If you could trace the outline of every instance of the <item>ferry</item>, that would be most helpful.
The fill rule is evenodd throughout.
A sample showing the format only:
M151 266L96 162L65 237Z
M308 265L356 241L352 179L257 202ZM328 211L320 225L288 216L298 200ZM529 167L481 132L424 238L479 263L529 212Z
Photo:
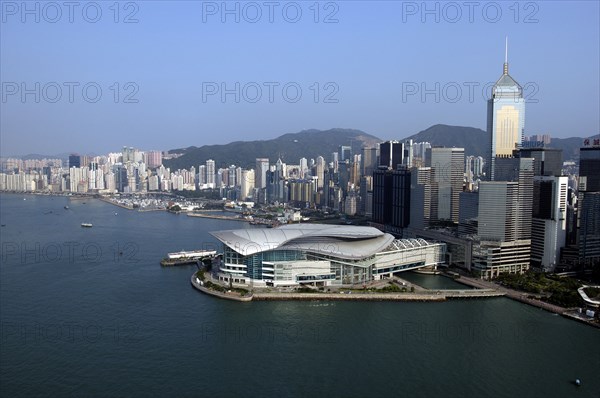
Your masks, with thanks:
M81 223L81 227L91 228L94 225L91 223Z

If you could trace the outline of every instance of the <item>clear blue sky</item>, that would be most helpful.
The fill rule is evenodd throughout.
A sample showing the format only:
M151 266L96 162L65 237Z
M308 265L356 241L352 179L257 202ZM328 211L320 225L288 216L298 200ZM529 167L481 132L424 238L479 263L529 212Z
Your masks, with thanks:
M72 11L58 2L60 9L43 2L27 2L32 14L25 13L21 2L2 1L0 30L2 96L0 122L2 156L32 153L54 154L66 152L101 153L119 150L123 145L162 150L196 145L225 143L236 140L266 139L310 128L326 129L335 127L356 128L385 139L400 139L438 123L485 128L487 111L482 88L502 75L505 35L509 37L510 74L527 89L526 134L548 133L555 137L588 136L600 132L599 97L600 10L598 1L565 2L477 2L472 10L463 3L428 2L428 14L423 2L367 1L319 2L316 17L314 2L273 2L273 9L263 3L227 2L227 8L239 7L239 23L235 14L223 14L223 2L179 1L151 1L121 2L117 16L113 1L100 2L101 17L88 2L78 2ZM234 95L209 94L208 89L234 88L240 82L240 98L237 104ZM33 94L23 95L22 88L35 90L39 82L39 104ZM97 103L86 102L95 98L95 86L103 91ZM296 86L303 90L300 100L293 102ZM270 102L268 82L277 83ZM261 87L262 97L255 103L256 85ZM432 90L424 97L408 90ZM69 97L69 82L75 83L72 102ZM128 93L137 103L123 102ZM473 87L474 97L469 99L469 84ZM338 102L324 103L326 95ZM127 16L138 23L123 23ZM290 84L285 98L282 86ZM303 15L296 19L297 4ZM57 99L56 86L61 88L61 97ZM89 84L85 99L82 87Z

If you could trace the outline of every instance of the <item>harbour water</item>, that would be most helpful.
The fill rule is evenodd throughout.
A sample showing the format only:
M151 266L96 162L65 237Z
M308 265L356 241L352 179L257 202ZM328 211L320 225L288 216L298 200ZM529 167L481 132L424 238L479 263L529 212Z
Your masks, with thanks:
M67 198L24 195L0 195L1 240L0 283L0 395L8 397L57 396L233 396L448 397L598 397L600 393L600 332L596 329L505 298L427 303L395 302L231 302L204 295L193 289L188 282L195 266L161 268L159 261L168 252L219 247L208 231L236 228L255 228L247 223L190 217L159 212L138 213L95 200L71 201ZM417 275L426 284L438 285L440 276ZM80 228L85 221L93 224L93 228ZM573 384L577 377L583 382L579 388Z

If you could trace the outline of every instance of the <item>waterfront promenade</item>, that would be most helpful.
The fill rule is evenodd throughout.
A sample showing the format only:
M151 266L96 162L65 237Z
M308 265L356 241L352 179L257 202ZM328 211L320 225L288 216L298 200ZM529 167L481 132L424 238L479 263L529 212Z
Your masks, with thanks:
M493 289L503 293L509 298L555 313L563 315L567 310L566 308L529 297L533 294L518 291L504 287L493 282L462 275L454 281L479 289Z
M321 300L332 301L432 301L439 302L451 299L488 298L504 296L505 293L497 291L493 289L474 289L462 290L458 289L442 290L429 290L421 288L419 292L405 292L381 293L369 291L363 292L346 288L341 288L332 292L279 292L272 289L254 289L248 296L242 296L238 293L234 291L228 292L220 292L206 287L204 282L200 281L194 273L191 277L191 283L193 287L202 292L219 298L228 299L236 301L288 301L292 300L303 301ZM212 283L219 283L213 280Z

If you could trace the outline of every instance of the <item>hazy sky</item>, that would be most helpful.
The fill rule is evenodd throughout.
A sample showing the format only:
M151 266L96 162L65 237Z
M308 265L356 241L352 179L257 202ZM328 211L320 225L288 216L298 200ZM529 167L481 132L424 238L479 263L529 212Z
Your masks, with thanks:
M527 98L526 134L549 133L554 137L587 136L600 132L599 73L600 41L599 2L402 2L398 1L280 2L232 2L170 1L100 2L22 2L2 1L0 30L2 99L0 104L1 154L5 156L32 153L54 154L66 152L103 153L119 150L123 145L163 150L194 145L225 143L236 140L266 139L310 128L326 129L335 127L356 128L385 139L403 138L438 123L486 128L485 88L502 74L505 35L509 37L510 74L524 87Z

